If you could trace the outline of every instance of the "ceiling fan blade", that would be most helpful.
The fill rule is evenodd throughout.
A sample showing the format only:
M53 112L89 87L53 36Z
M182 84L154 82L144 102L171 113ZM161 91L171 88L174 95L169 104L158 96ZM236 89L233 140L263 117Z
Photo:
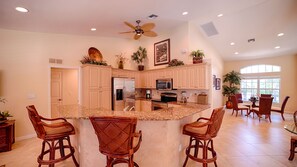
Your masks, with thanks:
M147 24L143 24L141 27L142 30L144 31L148 31L154 28L155 26L155 24L153 23L145 23Z
M135 26L134 26L131 24L127 22L124 22L126 25L133 29L136 29Z
M129 31L125 32L118 32L121 34L130 33L134 33L136 31Z
M135 40L137 40L142 36L140 35L139 35L135 34L134 37Z
M158 34L152 31L146 31L142 34L149 37L156 37L157 35Z

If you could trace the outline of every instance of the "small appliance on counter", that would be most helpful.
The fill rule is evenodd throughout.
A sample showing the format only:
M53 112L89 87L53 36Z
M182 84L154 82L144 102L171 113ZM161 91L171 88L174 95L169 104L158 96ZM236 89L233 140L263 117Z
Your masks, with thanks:
M181 103L187 103L186 91L182 91L181 94L182 95L181 98Z
M208 103L208 95L206 93L202 93L198 95L197 103L200 104L202 104L207 105Z
M151 91L152 90L148 89L146 91L146 99L151 99Z

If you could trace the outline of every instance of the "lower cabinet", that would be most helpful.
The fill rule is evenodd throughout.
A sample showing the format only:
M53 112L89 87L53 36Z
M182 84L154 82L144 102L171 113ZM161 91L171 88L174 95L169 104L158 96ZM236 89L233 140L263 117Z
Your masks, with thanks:
M135 104L136 111L152 111L151 108L151 101L145 100L137 100L136 99Z

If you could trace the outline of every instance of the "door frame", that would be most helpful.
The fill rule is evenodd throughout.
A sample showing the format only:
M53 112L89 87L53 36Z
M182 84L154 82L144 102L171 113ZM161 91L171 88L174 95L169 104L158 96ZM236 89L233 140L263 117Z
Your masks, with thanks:
M60 65L52 64L54 65L49 65L48 70L48 112L48 116L51 116L51 72L52 68L68 69L72 69L77 70L78 79L77 83L78 81L78 104L81 104L81 67L75 66L68 66Z

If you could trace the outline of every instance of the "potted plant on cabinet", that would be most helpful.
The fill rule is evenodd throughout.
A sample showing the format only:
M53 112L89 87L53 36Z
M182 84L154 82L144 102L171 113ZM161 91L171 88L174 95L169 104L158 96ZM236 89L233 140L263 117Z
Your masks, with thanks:
M238 87L240 84L241 80L240 73L233 70L232 71L228 73L223 76L223 83L227 83L227 85L223 85L223 89L222 94L228 98L228 100L226 102L226 108L232 108L232 103L230 97L232 95L234 95L239 92L240 88Z
M138 65L138 69L139 71L143 71L144 70L144 66L143 64L144 60L147 56L147 52L146 48L143 48L140 46L137 51L132 54L134 55L131 55L132 60L136 62Z
M1 111L0 109L0 123L2 123L6 122L8 117L12 117L12 115L10 115L9 111ZM6 101L6 99L0 97L0 103L3 103L3 105Z
M124 69L124 65L125 63L128 59L124 57L125 56L121 53L122 54L116 55L118 67L120 69Z
M193 64L202 63L203 61L204 56L205 58L204 52L201 50L195 50L197 51L192 51L190 55L193 57Z

